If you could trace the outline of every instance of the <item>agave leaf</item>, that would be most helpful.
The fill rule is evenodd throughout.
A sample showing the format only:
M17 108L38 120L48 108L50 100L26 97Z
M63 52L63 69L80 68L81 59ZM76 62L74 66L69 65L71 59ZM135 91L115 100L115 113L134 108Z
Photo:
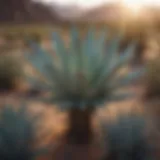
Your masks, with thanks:
M52 81L51 81L53 85L52 89L55 88L59 87L62 88L66 89L66 90L70 88L67 87L68 81L65 81L66 77L64 76L67 76L63 74L57 69L56 69L53 67L49 65L47 66L48 74L49 72L52 79Z
M30 63L31 63L34 68L37 68L35 69L43 75L43 76L48 78L50 76L46 73L46 69L43 68L45 68L44 65L44 63L43 65L41 61L43 60L40 58L39 57L39 62L37 58L37 57L30 55L27 53L25 56Z
M80 42L79 32L75 26L72 26L70 35L71 37L70 45L70 49L71 53L78 54L79 54L80 45L79 41Z
M29 85L30 83L32 87L36 87L37 88L38 87L40 89L48 91L48 90L52 90L53 89L53 85L52 85L48 83L43 81L43 82L40 81L36 78L29 76L25 76L25 77L27 81L28 83L29 81Z
M90 63L89 62L90 66L88 73L89 71L89 80L93 79L93 77L96 77L97 72L95 72L98 67L102 62L103 58L104 60L105 55L103 54L105 49L104 46L105 46L106 34L106 29L102 31L101 32L98 39L95 39L95 37L93 37L93 44L89 46L91 47L89 48L92 48L92 51L91 56L88 57L88 60ZM100 56L97 56L98 55Z
M122 38L122 35L120 34L119 33L118 37L113 39L113 41L110 41L109 45L107 47L106 55L107 53L106 60L110 61L108 60L111 59L112 56L113 60L115 55L116 57L119 48L120 42Z
M52 99L53 98L48 97L50 98L42 97L36 97L32 98L28 98L30 99L24 98L27 100L32 101L36 101L41 102L47 104L49 104L54 103Z
M83 53L82 40L80 40L80 35L78 31L75 27L72 27L71 32L71 50L72 56L74 53L75 57L73 56L74 71L72 75L72 77L74 81L72 81L72 85L73 84L71 87L71 89L73 85L75 88L79 89L82 83L81 84L81 80L85 79L87 78L85 74L84 73L83 69L84 65L84 55L86 59L86 56L88 56L83 54ZM87 71L87 68L86 69Z
M77 64L77 55L76 55L78 47L77 49L76 47L77 43L78 39L77 41L78 37L78 33L77 29L73 26L70 31L70 43L68 51L69 53L68 52L69 58L69 67L70 73L75 73L77 69L76 62Z
M121 38L120 34L119 37L114 39L112 40L114 41L110 41L110 42L107 49L106 53L104 52L105 54L103 60L98 64L96 70L95 68L95 73L97 73L97 74L92 82L92 83L96 83L95 86L97 87L104 79L105 77L106 79L106 73L110 72L112 67L117 61L117 56L118 46L121 39Z
M70 46L71 48L71 52L72 54L76 54L75 58L76 66L76 72L82 72L83 65L83 61L82 42L80 38L80 34L76 27L73 26L71 30L71 42Z
M59 56L61 61L60 64L62 65L61 68L63 72L63 75L64 73L67 77L68 71L68 62L69 64L68 59L68 54L64 43L62 39L58 33L56 32L54 32L53 35L53 40L56 44L57 48L56 46L57 51L56 49L56 54L58 54L58 58Z
M53 63L53 58L50 54L45 51L47 50L45 50L38 44L32 41L30 43L31 48L35 51L35 52L36 53L31 55L33 56L34 55L36 59L37 58L40 56L43 57L43 60L46 60L41 62L45 62L45 61L48 63ZM47 54L49 56L46 56L46 52Z
M50 55L45 53L47 52L45 51L38 45L34 43L31 43L31 47L35 50L33 51L37 53L32 54L26 53L25 56L30 63L36 68L38 72L40 72L43 76L48 78L49 79L50 79L50 75L48 73L46 68L46 64L49 64L47 63L52 64L53 62L53 57Z
M111 66L111 69L116 68L122 67L123 65L127 65L125 64L129 62L129 59L130 61L132 57L133 59L133 55L136 45L135 43L131 43L133 44L129 45L124 53L125 54L120 55L119 59L117 63L116 62L112 68Z
M78 80L77 75L77 73L81 73L82 69L82 56L81 43L79 35L79 32L75 26L72 26L71 30L70 31L70 46L68 51L70 52L69 55L69 73L70 79L68 84L70 85L71 83L71 86L68 86L71 88L77 84L78 86L77 78Z
M137 71L134 71L130 73L126 74L128 75L118 77L118 79L117 77L113 83L112 81L110 86L114 91L115 87L117 90L119 87L123 87L126 86L126 87L132 83L132 82L136 80L147 71L146 70L145 68L142 68Z
M89 30L83 44L84 48L84 53L85 51L87 58L89 54L90 57L92 57L94 52L95 46L94 47L95 41L95 30L93 26L89 29Z
M28 53L28 59L35 68L46 78L51 81L56 81L58 77L58 79L60 79L59 76L64 74L59 74L60 70L58 70L58 68L54 65L56 64L53 57L48 54L46 54L45 50L44 50L39 46L33 43L33 44L31 45L36 47L37 54L35 54L29 55ZM55 72L51 72L51 70L53 71Z
M116 101L114 102L120 101L131 98L135 97L137 95L134 93L119 93L117 94L113 94L109 97L108 101Z
M82 52L83 68L83 72L86 74L84 75L88 77L89 73L90 75L90 70L92 66L91 65L91 60L94 55L95 50L93 49L95 49L94 46L95 44L94 37L95 39L94 35L95 37L94 32L95 34L94 29L93 26L88 32L88 34L86 36L84 41L82 45Z
M105 29L101 31L99 37L97 41L96 39L96 42L94 46L95 46L96 49L97 47L97 51L99 55L99 62L102 63L102 61L105 57L106 56L105 53L106 55L105 50L106 38L107 34L106 36L107 32L107 30ZM100 54L101 53L103 54Z
M40 56L37 60L37 58L34 59L34 56L28 54L28 57L26 56L28 60L41 75L47 79L52 80L51 75L50 77L50 72L49 74L47 69L48 67L47 63L43 64L45 63L42 64L41 62L42 58Z
M110 66L110 67L105 70L105 73L104 71L102 75L101 73L99 80L97 81L97 85L95 86L103 84L104 82L109 81L110 78L112 78L112 76L116 74L118 70L122 68L121 67L127 63L128 63L128 62L131 58L133 55L133 51L135 47L136 46L132 44L132 45L128 47L128 48L124 54L125 55L121 55L119 60L117 60L117 62L111 65Z
M122 38L122 36L120 33L117 38L114 38L111 42L110 40L109 45L107 45L105 54L104 58L102 62L102 68L100 70L103 72L101 73L105 72L102 70L105 69L111 66L107 66L112 64L111 62L115 60L117 60L117 56L120 42Z

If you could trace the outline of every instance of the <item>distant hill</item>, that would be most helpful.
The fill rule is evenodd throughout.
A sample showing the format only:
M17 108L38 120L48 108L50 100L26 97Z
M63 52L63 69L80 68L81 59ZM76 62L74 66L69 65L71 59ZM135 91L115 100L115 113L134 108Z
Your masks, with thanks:
M41 3L30 1L32 0L1 0L0 7L0 23L35 23L39 22L48 23L59 23L61 20L56 12L55 12L53 7L51 8Z
M84 12L83 10L83 14L78 14L80 15L76 17L78 18L72 19L73 18L69 19L68 17L69 22L74 20L78 21L91 22L118 22L116 21L131 22L134 18L135 20L134 14L131 9L126 7L123 5L116 3L111 3L109 4L104 4L100 6L95 7L87 10ZM146 7L142 9L137 17L141 22L148 23L160 23L160 7ZM80 12L79 10L78 12Z
M81 19L78 20L93 21L97 21L95 22L100 21L115 20L116 20L122 17L123 13L123 11L120 5L118 5L113 3L111 4L110 4L99 6L89 10L90 11L86 12L86 14L79 18Z
M103 4L103 5L88 9L85 9L79 6L67 6L59 5L52 3L49 4L34 2L31 0L0 0L0 23L17 23L15 24L23 23L21 24L28 23L43 23L49 24L47 23L53 24L62 23L79 22L83 21L86 22L90 22L92 21L97 22L106 21L104 22L122 21L128 19L125 17L129 17L128 20L130 20L130 10L124 9L124 7L119 4L115 3L107 4ZM156 7L152 8L146 8L144 13L140 16L141 20L144 21L152 23L154 20L154 23L159 23L160 25L160 8L154 8Z

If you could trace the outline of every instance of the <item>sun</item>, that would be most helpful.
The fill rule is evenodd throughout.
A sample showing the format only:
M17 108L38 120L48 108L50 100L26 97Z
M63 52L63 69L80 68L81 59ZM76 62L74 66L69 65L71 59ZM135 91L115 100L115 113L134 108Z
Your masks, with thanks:
M145 0L140 0L142 1L138 0L122 0L123 5L129 9L134 15L138 15L141 11L143 8L145 4Z
M145 5L146 4L146 0L122 0L122 2L129 6L135 7L139 7Z

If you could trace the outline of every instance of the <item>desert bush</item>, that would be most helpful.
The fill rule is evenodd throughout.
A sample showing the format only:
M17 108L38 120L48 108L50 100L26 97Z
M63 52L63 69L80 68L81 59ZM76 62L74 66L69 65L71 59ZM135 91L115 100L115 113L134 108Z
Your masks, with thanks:
M18 110L15 110L13 106L9 105L5 105L4 107L3 105L0 111L0 158L4 160L16 160L20 159L23 160L29 160L34 159L41 154L45 153L45 149L44 148L40 148L36 149L33 147L35 144L36 136L36 132L38 128L38 125L40 116L39 115L33 116L29 115L29 113L27 109L27 106L23 105L18 108Z
M160 74L159 76L160 68L160 57L157 57L157 58L150 60L147 64L147 70L148 68L146 75L146 91L145 96L147 99L150 98L154 98L155 96L155 98L160 96Z
M0 57L0 91L9 90L15 89L18 84L19 83L17 83L19 79L23 76L22 66L21 62L16 56L8 54L1 54Z
M102 123L102 128L104 139L103 138L104 145L108 151L104 157L103 160L130 160L128 159L137 160L147 160L154 159L152 147L148 140L147 129L147 122L143 116L138 115L131 113L126 115L121 115L115 120L111 122L107 123L106 122Z
M32 48L33 46L35 54L26 54L27 58L32 65L46 78L47 82L45 83L41 83L47 90L53 93L49 100L52 103L56 103L61 108L69 111L69 128L67 133L69 142L76 143L90 143L92 136L92 128L91 124L92 116L96 109L96 107L103 106L106 102L123 100L133 94L118 92L120 88L125 87L130 84L141 75L144 69L140 69L137 71L123 75L119 74L120 69L123 69L133 56L132 52L134 48L134 44L129 45L129 47L123 52L125 53L121 55L117 54L120 37L118 37L109 42L107 46L105 45L106 39L106 30L101 31L98 38L93 35L97 32L93 29L90 29L87 34L86 38L83 40L79 40L79 31L75 28L71 29L70 37L71 41L69 47L66 48L59 34L56 32L53 33L53 38L56 45L56 54L54 58L44 50L37 45L32 43Z

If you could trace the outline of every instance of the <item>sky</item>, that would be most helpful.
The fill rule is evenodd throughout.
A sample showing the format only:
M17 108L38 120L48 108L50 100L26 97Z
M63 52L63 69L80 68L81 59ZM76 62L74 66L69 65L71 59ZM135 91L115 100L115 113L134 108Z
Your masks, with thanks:
M144 5L145 7L145 5L150 6L160 6L160 0L40 0L38 1L49 2L47 3L51 2L55 2L59 4L69 5L73 5L76 4L86 7L90 6L89 7L95 6L101 4L105 2L105 3L112 2L116 2L114 1L120 2L124 2L127 6L134 7L139 7Z

